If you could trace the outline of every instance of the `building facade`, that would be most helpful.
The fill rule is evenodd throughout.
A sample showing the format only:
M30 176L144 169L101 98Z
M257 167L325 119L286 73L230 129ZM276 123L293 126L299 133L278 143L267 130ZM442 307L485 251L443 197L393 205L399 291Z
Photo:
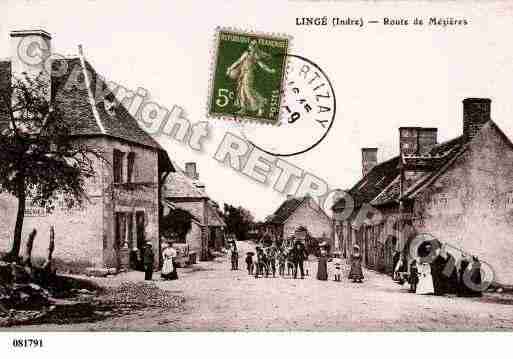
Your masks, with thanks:
M174 167L176 171L169 173L163 186L162 198L164 202L170 203L174 206L188 212L194 220L192 224L192 228L187 234L185 239L190 248L190 251L196 253L200 260L205 260L209 259L209 250L219 250L224 244L224 229L226 226L218 211L217 204L211 200L205 190L205 186L199 180L196 163L192 162L188 162L185 166L185 171L181 170L175 163Z
M103 159L92 157L96 175L85 183L87 198L82 207L69 209L59 195L52 208L41 208L32 206L28 198L23 229L23 241L32 229L38 230L33 252L35 256L43 256L48 246L48 234L51 226L55 227L55 249L54 256L58 268L60 263L72 263L74 268L110 268L117 271L140 268L140 248L149 239L157 252L159 248L160 176L174 169L166 153L138 124L123 105L117 101L104 82L91 65L81 56L66 59L53 60L52 67L68 70L48 77L48 86L52 104L62 111L71 128L74 140L92 147L101 152ZM18 199L4 193L0 198L0 251L6 251L11 247ZM9 60L0 62L0 90L8 90L13 77L26 70L14 53ZM50 48L51 36L42 30L32 31L19 31L11 33L12 48L16 49L19 42L33 39L43 41ZM6 112L3 108L0 124L6 125L5 118Z
M400 141L400 155L382 163L374 163L370 168L348 193L354 200L354 209L348 218L338 218L334 227L347 254L353 245L358 244L362 248L364 261L367 267L388 272L392 271L392 256L395 251L402 251L404 256L409 255L408 248L414 235L426 233L435 236L457 260L463 255L474 255L491 267L494 273L493 281L505 285L513 284L513 241L513 194L513 144L490 117L490 99L471 98L463 100L463 135L438 145L436 128L404 127L399 129ZM345 208L345 201L341 200L333 206L336 218Z
M266 220L264 232L275 239L280 239L287 240L295 236L298 229L305 229L311 237L327 241L333 249L333 230L332 219L326 214L315 200L311 196L300 197L296 197L289 195L276 211L270 216Z

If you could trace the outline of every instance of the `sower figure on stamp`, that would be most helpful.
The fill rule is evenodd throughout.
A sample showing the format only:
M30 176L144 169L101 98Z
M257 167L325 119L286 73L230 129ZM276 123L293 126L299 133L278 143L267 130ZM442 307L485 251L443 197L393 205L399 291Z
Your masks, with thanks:
M257 112L257 116L263 116L264 109L267 101L257 90L255 84L255 73L258 67L267 72L272 74L277 71L267 66L262 60L271 56L259 48L256 40L253 40L249 43L247 51L244 52L239 59L229 66L226 72L227 76L237 81L236 92L236 105L240 107L238 114L244 114L248 112Z
M147 241L145 246L143 250L143 262L145 274L145 280L152 280L152 278L154 267L154 252L153 250L151 241Z

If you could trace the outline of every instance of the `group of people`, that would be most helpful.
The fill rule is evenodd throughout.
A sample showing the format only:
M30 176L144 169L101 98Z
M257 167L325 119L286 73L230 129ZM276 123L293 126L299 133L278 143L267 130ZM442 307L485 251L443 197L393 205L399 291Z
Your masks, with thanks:
M246 267L248 274L256 278L263 277L290 276L295 279L299 278L303 279L309 272L305 265L309 255L302 241L295 241L291 246L279 245L275 242L270 245L265 247L260 245L256 245L256 252L247 252L245 259ZM359 246L355 245L353 249L353 253L350 258L351 263L351 267L348 278L354 282L361 283L364 278L362 267L362 258ZM328 254L327 245L321 243L318 261L316 278L323 281L328 280ZM339 253L335 253L332 260L333 264L334 281L342 281L342 260ZM239 255L235 241L229 243L231 264L231 270L238 270Z
M174 280L178 279L176 268L175 258L177 257L177 251L173 247L171 243L164 242L162 245L162 252L163 265L161 271L161 280ZM152 280L153 274L155 267L155 255L151 241L147 241L143 248L142 253L145 276L145 280Z
M431 294L436 295L455 294L459 296L469 297L482 295L482 286L481 263L477 257L464 254L458 262L451 254L444 250L439 251L441 252L436 252L432 259L430 256L419 256L408 261L400 257L400 254L396 253L394 260L396 262L393 275L394 279L401 284L408 285L410 292L418 294ZM428 250L432 249L428 246Z
M362 258L359 246L356 244L353 248L353 252L350 258L350 270L348 275L348 279L352 280L353 283L362 283L364 277L362 267ZM317 280L328 280L328 271L327 267L328 259L328 252L325 246L320 245L320 252L318 261L317 276ZM332 264L333 262L333 273L335 281L342 281L342 261L339 251L333 254Z
M248 275L253 275L257 278L265 276L268 277L272 274L275 278L277 274L282 277L286 275L291 276L296 280L299 274L302 280L308 274L308 270L305 271L304 263L308 258L308 254L303 243L297 240L291 247L279 246L275 243L267 247L263 247L259 245L256 248L256 252L247 252L245 260ZM232 269L238 265L233 262L239 258L234 256L232 249Z

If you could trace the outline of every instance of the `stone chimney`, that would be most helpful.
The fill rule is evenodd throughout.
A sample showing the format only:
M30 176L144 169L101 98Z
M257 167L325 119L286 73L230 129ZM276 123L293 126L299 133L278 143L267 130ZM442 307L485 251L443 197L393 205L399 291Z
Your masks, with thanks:
M399 136L400 154L414 155L418 153L418 127L399 127Z
M198 180L199 179L199 175L197 171L197 167L195 162L187 162L185 165L185 172L188 177L194 180Z
M19 30L10 32L11 56L10 55L11 62L12 80L13 78L23 79L26 75L32 79L40 75L42 80L48 83L46 94L48 101L51 97L51 65L50 61L51 51L51 35L47 32L43 30Z
M400 153L407 155L427 155L433 147L437 144L437 128L409 127L399 127L399 135Z
M466 140L469 141L477 134L485 123L491 119L490 115L491 107L491 99L485 98L467 98L463 100L463 134Z
M362 153L362 175L365 176L373 167L377 165L377 153L378 149L376 148L363 148L361 149Z
M437 143L437 128L418 128L418 155L424 155L428 154L431 150Z

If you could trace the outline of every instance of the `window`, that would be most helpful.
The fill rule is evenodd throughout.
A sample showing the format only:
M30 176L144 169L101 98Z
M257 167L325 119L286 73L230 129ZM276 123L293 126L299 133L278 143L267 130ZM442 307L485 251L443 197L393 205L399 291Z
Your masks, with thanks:
M127 182L129 183L133 183L134 181L134 169L135 157L135 153L131 152L130 152L127 157Z
M132 213L116 212L115 215L115 234L114 249L128 248L131 243L132 239L132 234L131 232L133 228L132 221Z
M114 183L121 183L123 179L123 152L122 152L118 150L114 150L113 157L113 171Z

